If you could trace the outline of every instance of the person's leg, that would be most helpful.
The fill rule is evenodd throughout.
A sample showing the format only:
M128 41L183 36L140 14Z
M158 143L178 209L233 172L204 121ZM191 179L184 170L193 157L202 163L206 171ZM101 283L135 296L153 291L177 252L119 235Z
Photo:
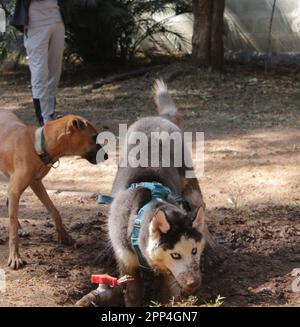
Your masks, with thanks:
M27 33L25 33L24 40L24 45L25 45L28 57L30 70L31 74L31 81L33 101L36 113L37 118L40 125L43 125L45 118L45 114L47 110L48 100L48 57L49 39L50 35L49 30L49 26L43 26L41 27L28 29Z
M54 114L56 101L56 96L60 78L61 74L63 57L65 28L63 23L57 23L53 28L49 44L48 61L48 67L49 71L48 80L48 90L49 94L48 101L48 107L47 105L49 116L52 118Z

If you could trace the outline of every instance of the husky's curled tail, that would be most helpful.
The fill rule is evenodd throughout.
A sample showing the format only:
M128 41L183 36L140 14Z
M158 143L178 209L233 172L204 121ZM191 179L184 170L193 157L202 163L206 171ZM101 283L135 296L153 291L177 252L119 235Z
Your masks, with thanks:
M167 86L162 79L157 79L154 84L153 88L154 100L156 104L158 112L159 112L160 116L164 117L164 118L168 119L180 127L181 127L182 123L182 118L170 94L169 94Z

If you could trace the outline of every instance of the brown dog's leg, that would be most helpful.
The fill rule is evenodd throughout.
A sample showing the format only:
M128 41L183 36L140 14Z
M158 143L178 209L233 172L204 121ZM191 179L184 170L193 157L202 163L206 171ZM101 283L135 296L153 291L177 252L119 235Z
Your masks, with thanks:
M9 205L9 200L7 197L6 202L6 206L8 209ZM19 221L18 222L18 228L19 230L22 229L22 228Z
M10 223L9 228L9 253L8 266L14 269L18 269L22 267L25 263L21 258L19 252L19 244L18 230L20 225L17 218L18 214L19 203L20 197L28 185L28 178L24 178L23 176L12 175L10 179L8 190L8 207Z
M69 236L62 222L61 216L51 200L46 190L41 181L42 180L36 180L33 182L31 182L30 186L33 191L42 203L46 208L53 219L55 223L57 234L58 232L58 242L63 244L70 245L74 243L73 239Z

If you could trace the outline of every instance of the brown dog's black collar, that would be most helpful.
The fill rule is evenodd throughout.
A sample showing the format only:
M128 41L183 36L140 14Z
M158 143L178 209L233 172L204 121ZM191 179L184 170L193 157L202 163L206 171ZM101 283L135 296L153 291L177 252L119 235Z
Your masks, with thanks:
M44 164L48 166L52 166L58 160L53 159L48 153L45 146L44 129L44 127L40 127L35 130L34 141L34 148L35 152L39 157Z

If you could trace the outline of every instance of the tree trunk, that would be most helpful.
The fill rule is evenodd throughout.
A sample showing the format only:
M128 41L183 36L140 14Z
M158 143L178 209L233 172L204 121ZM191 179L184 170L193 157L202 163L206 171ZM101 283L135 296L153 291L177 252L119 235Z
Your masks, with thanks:
M211 43L210 39L211 31L211 20L212 2L209 0L193 0L194 23L193 30L193 36L192 40L193 50L192 54L194 61L200 65L206 66L210 66L210 47Z
M193 36L192 43L193 47L192 56L194 62L197 66L210 67L214 70L223 71L224 63L223 29L224 25L223 20L225 4L225 0L193 0L194 23L193 30Z

